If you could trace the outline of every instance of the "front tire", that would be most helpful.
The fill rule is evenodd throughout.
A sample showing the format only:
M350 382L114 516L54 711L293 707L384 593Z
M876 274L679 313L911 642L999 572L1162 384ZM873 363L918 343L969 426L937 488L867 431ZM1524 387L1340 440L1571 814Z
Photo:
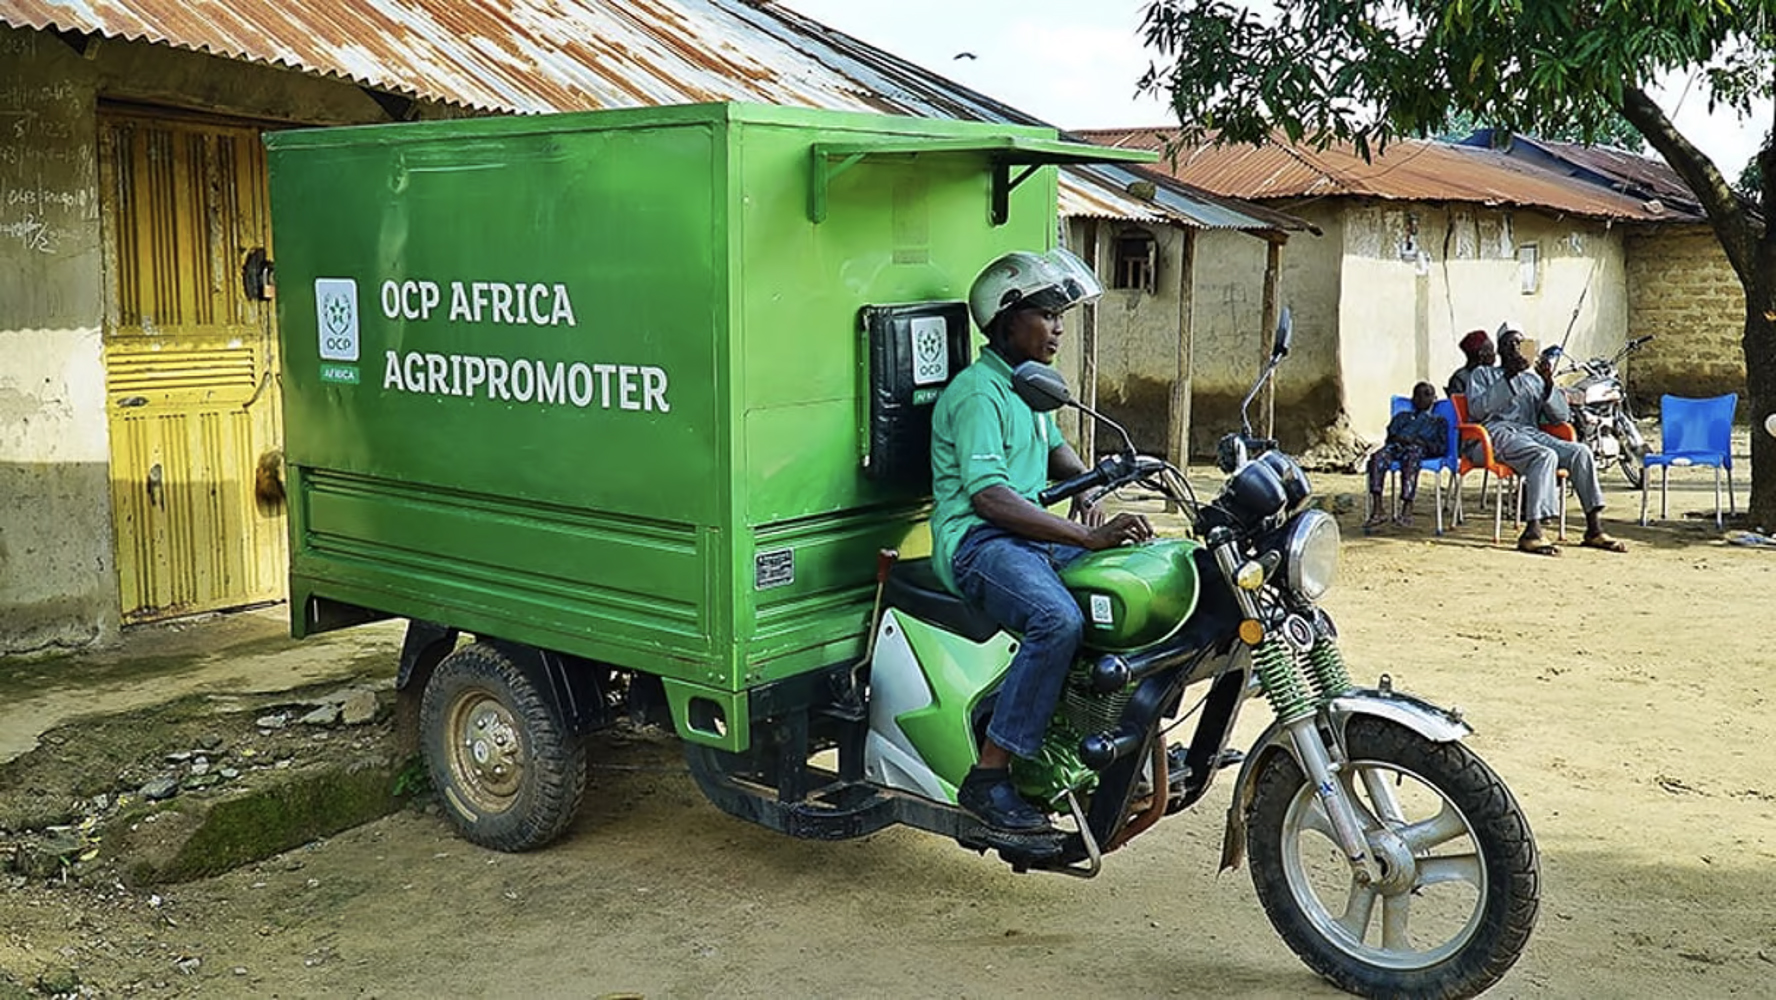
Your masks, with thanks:
M1373 886L1358 885L1334 837L1328 816L1291 755L1273 753L1260 774L1248 813L1248 846L1253 883L1269 918L1291 949L1313 970L1348 992L1370 997L1471 998L1499 980L1523 953L1539 909L1539 858L1527 821L1503 782L1463 744L1432 742L1401 726L1368 716L1351 720L1346 732L1349 763L1339 776L1362 821L1373 856L1382 863L1383 878Z
M476 642L452 653L439 663L424 690L420 712L421 740L430 778L454 827L467 841L505 852L525 851L548 844L570 823L579 806L586 782L586 758L583 743L565 730L537 688L511 658L494 646Z

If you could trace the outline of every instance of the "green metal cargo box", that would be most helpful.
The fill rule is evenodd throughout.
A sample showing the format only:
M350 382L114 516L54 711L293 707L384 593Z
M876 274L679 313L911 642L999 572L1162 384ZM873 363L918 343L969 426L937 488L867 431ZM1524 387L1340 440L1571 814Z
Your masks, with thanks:
M285 132L268 135L289 475L292 625L298 635L382 614L425 620L661 676L680 722L688 699L706 698L743 725L745 689L860 655L877 553L927 513L925 456L897 455L895 475L870 474L893 440L871 433L885 401L872 398L871 317L893 324L894 304L934 303L898 326L957 349L900 406L915 413L968 358L967 287L982 264L1009 249L1048 249L1056 240L1056 162L1130 158L1057 141L1053 130L735 105L731 104Z

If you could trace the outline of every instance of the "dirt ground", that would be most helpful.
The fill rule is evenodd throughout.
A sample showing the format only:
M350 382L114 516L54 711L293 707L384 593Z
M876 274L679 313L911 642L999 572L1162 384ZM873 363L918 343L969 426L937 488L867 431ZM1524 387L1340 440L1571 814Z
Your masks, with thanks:
M38 985L105 996L1078 996L1295 997L1339 995L1301 966L1267 924L1245 872L1215 873L1230 782L1109 858L1095 881L1018 874L936 837L901 829L838 845L793 841L722 815L695 791L671 738L642 735L599 741L585 806L560 843L525 856L491 854L454 837L436 812L416 808L230 874L147 893L0 881L0 962L19 996ZM1523 959L1492 993L1501 997L1776 997L1776 780L1768 763L1776 685L1765 637L1776 580L1776 551L1726 545L1710 524L1681 518L1643 530L1630 522L1635 497L1611 485L1611 528L1634 547L1627 556L1572 549L1550 560L1491 545L1489 519L1436 539L1428 525L1365 538L1347 512L1344 568L1328 600L1360 684L1388 672L1399 687L1463 710L1477 731L1470 743L1509 783L1529 816L1541 850L1544 886L1540 922ZM1708 501L1700 484L1673 495L1679 512ZM1351 493L1355 479L1319 476L1322 493ZM1241 725L1248 740L1269 714L1255 702Z

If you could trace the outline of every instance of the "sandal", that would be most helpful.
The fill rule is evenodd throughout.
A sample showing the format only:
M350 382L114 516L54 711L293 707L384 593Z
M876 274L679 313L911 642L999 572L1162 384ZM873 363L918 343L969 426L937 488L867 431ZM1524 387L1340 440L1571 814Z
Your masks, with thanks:
M1524 553L1545 556L1557 556L1561 553L1558 547L1539 538L1534 539L1519 539L1516 546L1519 551Z
M1605 533L1601 532L1595 535L1588 535L1580 542L1581 546L1616 553L1626 553L1629 549L1623 541L1614 538Z

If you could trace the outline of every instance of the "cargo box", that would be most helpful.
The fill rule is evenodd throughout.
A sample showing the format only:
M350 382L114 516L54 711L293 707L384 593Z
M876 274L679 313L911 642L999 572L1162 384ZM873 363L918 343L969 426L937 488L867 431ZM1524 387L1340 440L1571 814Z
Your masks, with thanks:
M292 618L296 635L393 614L661 677L681 732L730 748L744 747L747 689L860 657L878 553L928 513L928 414L939 389L970 359L973 336L962 301L979 267L1009 249L1048 249L1056 239L1056 163L1125 157L1058 141L1053 130L733 105L700 106L284 132L269 135L290 506ZM686 725L692 700L703 699L722 724Z

